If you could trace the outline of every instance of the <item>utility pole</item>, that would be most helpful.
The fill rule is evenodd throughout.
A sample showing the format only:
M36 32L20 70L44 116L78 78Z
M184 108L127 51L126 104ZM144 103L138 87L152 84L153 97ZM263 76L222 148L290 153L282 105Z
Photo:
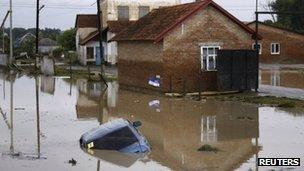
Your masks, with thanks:
M5 35L4 37L5 33L5 29L6 28L2 27L3 31L3 35L2 36L3 40L3 44L2 47L3 45L2 50L3 54L5 54Z
M12 33L13 25L13 16L12 18L13 14L12 5L12 0L10 0L10 11L9 9L10 13L10 53L9 64L11 65L13 62L13 31Z
M37 0L36 13L36 50L35 63L35 67L37 70L38 66L37 67L38 60L37 62L38 58L39 53L38 55L39 50L38 52L39 42L39 18L40 4L39 5L40 0Z
M5 53L5 35L4 37L5 33L5 29L4 26L9 14L10 14L10 11L7 11L7 12L4 19L3 20L2 25L1 23L1 28L3 32L2 39L3 37L3 53Z
M255 21L256 19L255 24L255 46L257 61L257 72L256 85L255 91L258 91L259 85L259 54L261 46L259 49L258 42L258 21L259 23L258 19L259 21L258 8L258 0L256 0L256 7L255 18L256 16Z
M101 13L102 13L100 4L101 6L100 0L97 0L97 12L98 24L99 40L100 58L101 58L103 54L102 39L102 24L101 20L102 18ZM107 83L104 78L103 75L105 73L104 64L105 64L104 57L101 60L101 75L100 75L102 80L105 84L108 87Z

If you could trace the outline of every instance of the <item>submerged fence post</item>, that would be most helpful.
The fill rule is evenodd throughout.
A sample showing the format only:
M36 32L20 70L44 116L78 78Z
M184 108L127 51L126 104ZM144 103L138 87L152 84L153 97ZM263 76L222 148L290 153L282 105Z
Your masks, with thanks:
M169 91L171 94L173 90L172 89L172 76L170 74L169 83Z
M87 70L88 68L88 72L89 80L91 79L91 74L90 65L88 65Z
M186 94L186 80L187 79L183 78L183 95L185 98Z
M198 75L198 79L199 85L198 83L199 89L199 93L198 91L199 95L198 93L199 99L200 101L201 99L201 90L202 92L201 87L201 68Z

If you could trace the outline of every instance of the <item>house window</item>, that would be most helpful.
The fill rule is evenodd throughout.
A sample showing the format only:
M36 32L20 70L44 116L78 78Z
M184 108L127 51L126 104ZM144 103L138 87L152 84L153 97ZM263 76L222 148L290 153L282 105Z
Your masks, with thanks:
M271 43L271 54L274 55L280 54L280 44L278 43Z
M220 46L202 46L201 49L201 69L205 71L212 71L216 70L216 61L217 53L220 48Z
M143 17L144 16L149 13L150 9L150 7L148 6L139 6L139 18Z
M261 55L262 53L262 44L260 43L258 43L259 54ZM255 45L255 43L252 44L252 49L255 50L256 50Z
M118 20L129 20L129 7L127 6L118 6Z

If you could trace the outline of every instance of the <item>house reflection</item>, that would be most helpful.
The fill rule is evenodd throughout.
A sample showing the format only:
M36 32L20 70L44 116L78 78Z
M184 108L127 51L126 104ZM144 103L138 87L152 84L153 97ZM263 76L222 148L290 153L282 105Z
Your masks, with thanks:
M88 119L88 118L92 119L96 118L101 122L103 122L103 115L107 115L110 106L111 108L116 107L117 99L118 85L116 82L108 83L108 88L106 89L104 84L100 82L94 81L89 81L86 79L79 79L81 80L77 80L77 85L79 92L77 100L76 110L77 112L77 118L80 119Z
M55 89L55 78L51 76L46 76L42 75L41 78L41 92L46 93L52 95L54 95Z
M138 120L142 121L143 125L141 129L142 133L148 138L152 146L151 159L160 162L164 165L176 170L230 170L238 167L243 162L252 157L257 151L257 147L252 142L252 138L258 138L259 134L258 113L258 108L255 106L235 104L233 103L220 103L213 101L208 101L204 104L185 100L175 100L163 98L158 98L161 104L159 113L152 109L147 104L151 99L155 99L155 97L127 91L120 91L119 94L118 104L113 113L109 113L111 117L122 117L127 118L133 121ZM198 152L197 149L205 144L209 144L213 146L218 147L221 151L217 153L210 153ZM138 104L133 102L137 100L141 101Z
M108 112L103 114L103 122L117 118L125 118L134 121L140 120L144 125L139 129L147 138L152 147L152 151L148 158L157 162L174 170L232 170L239 167L241 163L245 162L259 152L259 147L251 140L259 138L258 108L255 106L212 101L208 101L204 103L187 100L178 100L156 96L138 93L119 89L116 107L108 106ZM199 152L198 149L204 144L209 144L220 149L218 153L208 152ZM159 110L150 107L151 102L156 100L159 101Z
M278 69L272 69L270 70L261 70L260 74L261 72L260 78L261 84L274 86L278 86L292 88L304 89L304 73L299 70Z

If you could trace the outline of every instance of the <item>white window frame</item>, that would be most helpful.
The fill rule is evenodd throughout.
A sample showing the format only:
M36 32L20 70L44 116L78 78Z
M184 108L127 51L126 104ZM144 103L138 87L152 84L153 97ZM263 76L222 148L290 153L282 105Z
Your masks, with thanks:
M208 52L210 48L214 48L214 51L217 47L220 51L221 47L222 46L212 45L205 45L200 47L201 49L201 70L206 71L216 71L216 67L217 55L216 53L212 55L209 55ZM214 59L215 69L211 70L209 68L209 58L212 57ZM204 49L207 49L207 54L208 54L206 58L206 68L204 65Z
M262 50L263 48L262 43L258 43L259 47L260 45L259 54L261 55L262 54ZM255 43L253 43L252 46L252 50L255 50Z
M271 55L279 55L280 53L281 48L280 43L271 43L270 45L270 49ZM275 46L278 45L278 52L275 52Z

